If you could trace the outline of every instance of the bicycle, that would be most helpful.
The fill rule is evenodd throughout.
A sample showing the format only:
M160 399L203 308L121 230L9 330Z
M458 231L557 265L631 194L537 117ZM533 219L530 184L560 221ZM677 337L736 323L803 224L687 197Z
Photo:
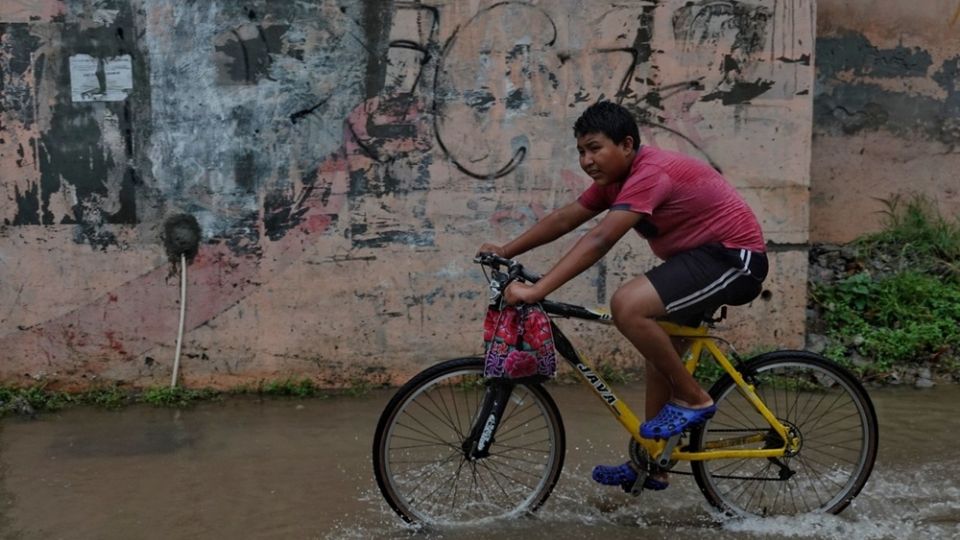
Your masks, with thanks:
M640 474L630 493L640 494L646 476L660 470L669 470L679 461L689 461L700 491L715 508L727 515L775 515L813 512L840 513L862 489L872 470L879 442L876 412L863 386L846 369L823 357L807 351L779 350L744 360L734 351L730 360L717 344L725 341L708 333L716 319L695 328L660 322L669 335L688 339L689 346L682 360L692 374L705 357L712 357L726 373L708 390L719 409L712 419L668 440L648 440L639 435L640 421L555 324L558 317L612 324L611 315L572 304L543 300L541 305L550 318L557 352L592 389L631 436L628 455ZM535 512L547 499L559 478L564 459L565 435L560 412L540 380L524 381L484 380L482 357L468 357L445 361L420 372L398 390L381 415L374 438L373 457L376 481L388 504L407 522L431 525L482 521ZM539 278L517 262L485 253L474 260L490 270L491 304L499 302L501 292L513 279L534 282Z

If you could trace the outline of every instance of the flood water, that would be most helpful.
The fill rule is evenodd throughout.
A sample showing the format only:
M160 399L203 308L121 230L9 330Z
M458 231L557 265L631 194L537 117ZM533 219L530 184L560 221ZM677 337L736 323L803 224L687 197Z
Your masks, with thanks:
M179 411L140 405L113 412L83 407L31 419L9 418L0 421L0 538L20 539L203 538L570 538L757 538L916 539L960 537L960 386L942 386L927 390L892 388L870 390L880 419L880 449L874 473L861 495L839 516L722 520L711 511L691 477L675 475L669 490L635 497L591 483L588 473L596 463L620 463L626 458L627 436L586 386L549 386L561 410L567 434L565 470L553 494L535 518L524 518L473 528L416 532L404 526L382 499L374 480L370 461L373 432L380 413L393 391L375 391L363 397L300 400L232 398ZM639 383L617 388L621 396L638 410L643 396Z

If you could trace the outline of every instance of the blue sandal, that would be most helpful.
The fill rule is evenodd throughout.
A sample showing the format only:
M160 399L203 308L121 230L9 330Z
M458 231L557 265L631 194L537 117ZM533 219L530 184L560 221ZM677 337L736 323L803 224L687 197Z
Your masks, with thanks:
M625 492L630 492L638 477L638 473L634 469L629 462L623 464L614 466L604 465L599 465L594 468L592 472L592 478L597 482L604 485L613 486L620 486ZM642 488L657 491L665 490L670 484L647 475Z
M702 408L694 409L668 402L655 417L644 422L640 428L640 436L649 439L666 439L679 434L685 430L703 423L714 415L717 409L715 404Z

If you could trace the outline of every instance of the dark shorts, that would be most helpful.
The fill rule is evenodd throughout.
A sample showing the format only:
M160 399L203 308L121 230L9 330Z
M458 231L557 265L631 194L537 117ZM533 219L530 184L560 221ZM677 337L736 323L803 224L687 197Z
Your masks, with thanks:
M768 273L768 261L765 253L746 250L726 248L719 244L709 244L677 254L645 273L658 293L667 310L666 320L695 327L710 317L721 305L742 305L750 302L760 294L763 281Z

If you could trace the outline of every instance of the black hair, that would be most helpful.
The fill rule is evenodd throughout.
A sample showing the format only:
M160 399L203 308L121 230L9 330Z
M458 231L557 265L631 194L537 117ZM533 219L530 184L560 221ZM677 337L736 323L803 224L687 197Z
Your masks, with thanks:
M626 108L609 101L602 101L589 106L576 121L573 128L576 137L592 133L602 133L611 139L614 143L619 144L628 136L632 136L634 150L639 149L640 141L638 125L632 115Z

